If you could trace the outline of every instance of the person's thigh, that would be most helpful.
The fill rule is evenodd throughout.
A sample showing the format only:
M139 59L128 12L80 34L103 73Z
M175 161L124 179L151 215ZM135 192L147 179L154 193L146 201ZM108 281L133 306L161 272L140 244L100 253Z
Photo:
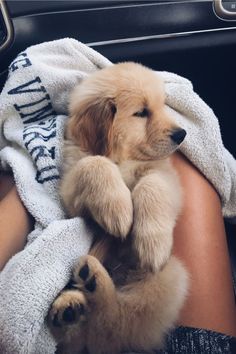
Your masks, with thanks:
M0 271L1 271L9 259L15 254L23 249L25 245L28 233L32 230L34 221L22 203L11 175L3 174L1 172L0 179Z
M236 311L230 264L224 225L219 197L215 190L203 175L182 155L178 153L173 158L174 165L178 172L182 183L184 196L182 212L176 226L174 234L174 254L180 258L185 264L190 273L191 280L189 294L184 307L181 313L180 324L186 326L196 327L209 329L236 336Z

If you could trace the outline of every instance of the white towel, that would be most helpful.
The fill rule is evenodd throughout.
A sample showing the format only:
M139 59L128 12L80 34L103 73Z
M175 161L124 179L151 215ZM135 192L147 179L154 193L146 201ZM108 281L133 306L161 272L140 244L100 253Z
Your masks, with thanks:
M49 307L56 295L65 285L69 278L71 269L76 259L83 254L87 253L91 243L92 237L80 218L65 220L64 215L58 195L58 186L63 139L63 129L67 111L68 96L72 88L82 79L92 72L111 64L107 59L83 44L71 39L62 40L45 43L31 47L19 55L9 67L9 76L0 97L0 145L2 149L0 153L0 160L3 168L9 168L13 170L18 191L23 202L36 221L35 229L29 236L28 246L9 261L7 265L0 275L0 353L19 354L33 353L47 354L55 352L55 343L43 322Z
M72 88L82 79L94 71L113 64L111 62L90 48L75 40L67 38L30 47L16 58L10 66L8 78L0 97L0 161L3 169L12 168L20 196L26 207L36 220L35 229L28 237L28 243L25 249L13 257L0 274L0 352L8 354L53 354L55 350L55 343L46 326L44 319L51 303L55 297L68 281L72 266L78 257L88 251L92 237L80 218L65 220L58 194L58 182L60 171L63 135L63 128L67 112L68 97ZM181 148L182 152L197 166L214 185L221 197L224 215L232 219L236 216L236 162L222 144L218 122L212 111L193 90L189 81L176 75L168 73L160 73L165 81L167 96L167 103L179 124L189 132Z
M236 160L223 145L220 129L219 122L212 109L200 98L198 94L193 91L192 83L188 80L175 74L167 72L159 72L165 82L166 98L166 103L171 109L171 113L175 118L177 123L187 131L187 135L183 143L180 148L181 152L201 171L217 190L221 198L223 215L230 223L236 223Z

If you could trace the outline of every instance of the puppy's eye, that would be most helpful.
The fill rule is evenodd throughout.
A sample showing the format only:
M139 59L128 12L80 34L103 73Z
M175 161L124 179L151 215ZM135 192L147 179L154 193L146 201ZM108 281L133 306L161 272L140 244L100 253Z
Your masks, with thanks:
M134 112L134 116L140 117L143 118L148 117L150 114L149 110L146 108L144 108L144 109L135 113Z

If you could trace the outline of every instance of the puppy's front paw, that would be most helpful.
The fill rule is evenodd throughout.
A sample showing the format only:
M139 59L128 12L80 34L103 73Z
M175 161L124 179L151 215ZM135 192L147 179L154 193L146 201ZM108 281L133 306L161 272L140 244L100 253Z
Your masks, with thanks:
M119 188L118 193L110 193L110 196L107 196L107 202L104 206L104 208L99 216L99 222L102 227L109 233L114 236L125 238L129 233L131 229L133 221L133 206L131 197L130 192L126 186L123 188Z
M87 302L84 295L80 291L76 290L69 290L61 293L61 295L56 299L52 305L48 315L48 320L51 327L61 328L61 327L73 324L80 322L84 322L86 320Z
M75 197L72 203L73 209L71 216L83 216L83 214L87 212L103 229L112 235L123 238L127 236L131 228L133 220L133 204L130 191L124 182L117 166L112 161L105 157L101 156L89 156L82 159L77 163L75 181L73 182L76 186L74 193Z

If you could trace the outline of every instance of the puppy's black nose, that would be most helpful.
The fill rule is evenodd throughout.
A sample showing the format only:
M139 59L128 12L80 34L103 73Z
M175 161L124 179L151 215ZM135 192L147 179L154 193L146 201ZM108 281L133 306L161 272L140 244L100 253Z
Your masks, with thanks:
M184 139L186 135L186 131L183 129L178 129L174 131L170 136L173 141L177 144L179 145Z

